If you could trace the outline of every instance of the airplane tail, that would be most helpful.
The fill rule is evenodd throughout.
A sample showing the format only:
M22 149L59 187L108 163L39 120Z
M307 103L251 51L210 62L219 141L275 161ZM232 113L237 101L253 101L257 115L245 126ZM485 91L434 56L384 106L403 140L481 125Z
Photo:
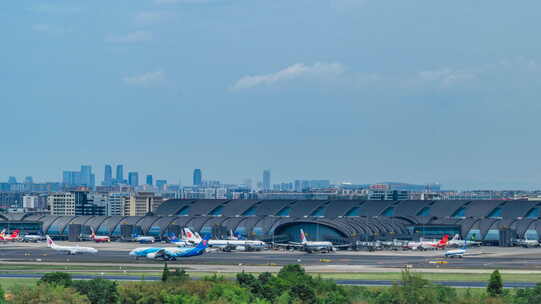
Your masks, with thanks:
M206 249L208 246L208 241L210 237L208 236L206 236L196 247L196 249L201 251Z
M459 234L455 234L452 240L454 241L458 241L459 239Z
M53 240L48 236L50 235L46 235L46 238L48 247L54 248L55 244Z
M94 240L96 236L94 229L91 227L90 226L91 232L91 239Z
M19 234L20 230L19 231L18 229L14 231L11 235L12 238L17 238Z
M185 237L186 235L186 240L190 241L194 241L195 239L195 235L187 226L185 229L184 227Z
M442 245L447 245L449 238L450 237L446 234L440 241L439 244Z
M301 243L304 244L308 241L307 240L304 232L303 229L300 229Z

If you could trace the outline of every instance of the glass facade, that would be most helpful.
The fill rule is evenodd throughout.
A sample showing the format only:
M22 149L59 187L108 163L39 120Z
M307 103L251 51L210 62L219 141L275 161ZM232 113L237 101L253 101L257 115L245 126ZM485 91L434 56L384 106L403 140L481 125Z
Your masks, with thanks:
M291 210L291 208L290 207L286 207L282 209L275 215L279 216L283 216L285 217L289 216L289 214Z
M345 216L359 216L360 214L360 208L358 207L354 207L348 211Z
M394 208L392 207L390 207L386 209L385 210L382 214L384 216L394 216Z
M536 207L537 208L534 208L530 209L526 216L526 218L533 219L535 219L539 217L540 215L540 209Z
M502 216L502 209L498 207L499 208L496 208L490 213L488 217L491 218L501 218Z
M221 216L223 211L223 206L219 206L217 207L210 212L209 215L214 216Z
M460 234L460 226L432 225L415 225L407 228L411 232L409 233L420 235L426 237L436 238L440 238L446 235L453 236L456 234Z
M466 236L465 240L481 240L481 234L479 229L471 229Z
M487 241L498 241L500 238L500 230L498 229L490 229L485 236L484 240Z
M254 206L245 211L242 215L245 216L252 216L256 215L256 207Z
M454 218L458 218L465 217L465 213L466 209L463 207L461 207L461 208L454 212L452 216Z
M430 207L425 207L417 213L417 216L430 216Z
M184 206L178 213L177 211L177 215L184 216L190 215L189 214L190 206Z
M539 240L539 236L538 232L534 229L528 229L525 233L525 238L529 240Z
M310 213L310 216L315 217L324 217L324 216L326 209L325 207L320 207L315 210L311 215Z

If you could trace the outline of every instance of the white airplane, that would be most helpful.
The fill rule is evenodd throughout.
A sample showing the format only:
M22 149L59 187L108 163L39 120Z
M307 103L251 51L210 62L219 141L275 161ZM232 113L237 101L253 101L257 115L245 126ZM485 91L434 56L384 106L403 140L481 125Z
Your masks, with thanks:
M22 237L23 242L38 242L44 239L43 236L39 235L31 235L29 234Z
M16 241L20 239L19 234L20 230L18 230L18 229L12 232L12 234L8 235L5 234L5 229L0 232L0 241Z
M422 240L418 242L408 242L406 246L406 248L413 249L411 250L415 250L422 249L420 250L429 249L434 249L445 248L448 244L448 235L444 235L444 237L438 241L435 240L431 241L426 241Z
M480 246L481 244L482 243L478 241L466 240L460 240L459 234L455 234L453 238L452 239L448 241L448 246L455 247L460 247L465 245L468 246Z
M232 239L220 240L221 239L213 240L208 240L208 246L212 248L216 248L234 250L239 250L243 251L250 250L260 250L266 247L266 245L264 242L257 240L238 240L238 238L234 237L231 230L231 235L235 238L229 237ZM191 231L187 226L184 230L185 232L184 241L194 244L201 242L202 239L200 235Z
M451 250L446 251L444 255L445 257L452 258L456 257L459 258L463 258L466 253L466 251L465 246L464 248Z
M62 252L66 252L68 254L73 255L81 253L90 253L94 254L98 252L98 250L94 248L90 247L72 246L66 246L56 245L52 239L47 235L46 234L47 243L48 247L52 248L54 250Z
M325 241L308 241L302 228L300 231L301 243L291 243L295 246L299 246L300 245L302 249L303 250L309 253L316 252L314 251L321 252L328 252L335 251L336 249L332 243L333 242Z
M537 247L540 245L538 240L532 240L528 239L528 237L525 233L525 239L521 239L517 240L517 244L523 247L529 248L530 247Z
M193 244L197 244L201 242L202 240L202 239L198 233L195 233L191 231L192 230L187 227L186 227L183 229L182 240Z
M155 242L155 238L152 236L138 236L134 238L135 241L141 243L153 243Z

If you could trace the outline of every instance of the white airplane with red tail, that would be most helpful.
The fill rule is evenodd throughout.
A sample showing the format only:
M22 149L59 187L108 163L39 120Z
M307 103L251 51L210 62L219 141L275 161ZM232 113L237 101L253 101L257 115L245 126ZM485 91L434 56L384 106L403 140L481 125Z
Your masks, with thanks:
M111 242L111 240L109 236L106 236L96 235L94 230L91 226L91 239L97 243L104 242Z
M14 231L13 232L11 235L6 235L5 233L5 229L0 232L0 241L14 241L19 240L19 233L20 231L18 229Z

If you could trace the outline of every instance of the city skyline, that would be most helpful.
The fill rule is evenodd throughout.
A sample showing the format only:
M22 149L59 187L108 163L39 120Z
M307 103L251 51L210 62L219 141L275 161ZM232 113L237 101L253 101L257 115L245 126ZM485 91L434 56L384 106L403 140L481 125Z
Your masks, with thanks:
M436 181L456 189L541 189L541 144L536 139L541 108L539 97L541 85L541 42L534 38L541 23L536 13L541 7L539 1L526 0L523 5L501 1L464 2L344 0L300 1L226 0L185 1L117 1L104 3L60 0L53 3L31 0L5 3L0 13L5 25L0 30L9 48L2 50L6 60L0 74L6 80L0 95L4 116L0 122L4 144L0 153L0 179L32 175L37 180L58 180L61 168L77 170L82 162L93 166L101 177L101 164L114 163L134 164L132 169L188 184L193 168L200 167L214 179L239 182L248 177L259 181L263 168L272 168L274 181L302 178L365 183L390 180L417 183Z

